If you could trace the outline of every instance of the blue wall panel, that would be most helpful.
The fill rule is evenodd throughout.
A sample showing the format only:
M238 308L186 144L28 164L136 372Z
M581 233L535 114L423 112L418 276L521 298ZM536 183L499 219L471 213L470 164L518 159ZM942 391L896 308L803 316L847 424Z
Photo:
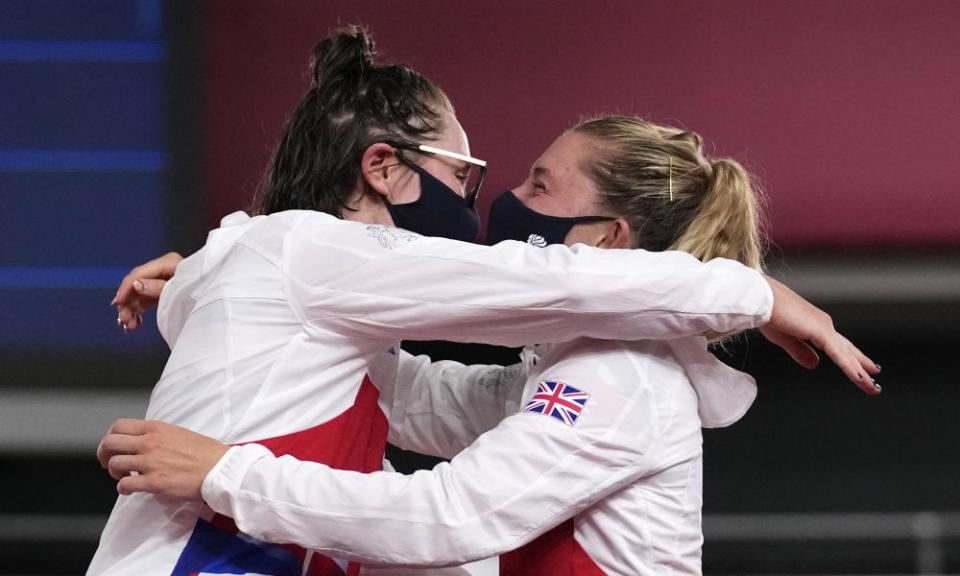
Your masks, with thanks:
M4 127L0 140L0 149L75 148L119 148L152 149L162 145L164 138L164 89L162 64L90 63L0 63L0 126Z
M165 186L162 178L150 173L0 173L0 204L6 208L0 211L0 267L23 266L131 266L166 249L165 237L167 228Z
M120 279L131 266L160 253L169 246L166 116L167 112L166 53L160 0L4 0L0 5L0 204L0 312L5 324L0 332L0 350L57 350L89 349L93 360L99 353L156 346L160 342L155 330L146 329L135 337L126 337L114 322L117 313L108 305Z
M0 286L0 316L4 323L0 333L0 347L19 349L35 349L39 348L132 350L153 347L162 342L151 317L146 328L133 334L126 334L115 325L116 312L108 305L115 291L114 285L122 278L122 270L115 270L104 275L104 280L111 282L111 288L92 288L50 289L37 288L21 289L5 289Z
M70 40L155 38L161 34L160 2L156 0L77 0L73 1L55 0L3 0L0 10L0 38L17 39L51 39Z

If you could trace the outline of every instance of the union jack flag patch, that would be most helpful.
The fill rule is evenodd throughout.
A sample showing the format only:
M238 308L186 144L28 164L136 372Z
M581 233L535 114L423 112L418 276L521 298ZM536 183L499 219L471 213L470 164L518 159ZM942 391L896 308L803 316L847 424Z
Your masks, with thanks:
M536 392L523 408L523 412L538 413L552 417L572 427L574 426L590 395L572 386L556 381L540 381Z

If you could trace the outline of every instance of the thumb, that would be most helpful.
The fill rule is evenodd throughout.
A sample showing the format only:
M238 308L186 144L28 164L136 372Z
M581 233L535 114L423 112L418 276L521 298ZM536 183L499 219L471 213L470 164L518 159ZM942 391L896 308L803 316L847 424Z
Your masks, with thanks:
M760 331L769 341L781 348L797 363L805 368L810 369L816 368L819 364L820 358L816 351L807 343L799 339L769 327L769 325L761 328Z
M140 279L133 282L133 289L142 297L153 299L159 299L160 295L166 283L166 280L158 279Z
M794 340L782 343L781 346L791 357L797 363L807 369L815 369L819 364L820 358L814 349L806 343L800 340Z

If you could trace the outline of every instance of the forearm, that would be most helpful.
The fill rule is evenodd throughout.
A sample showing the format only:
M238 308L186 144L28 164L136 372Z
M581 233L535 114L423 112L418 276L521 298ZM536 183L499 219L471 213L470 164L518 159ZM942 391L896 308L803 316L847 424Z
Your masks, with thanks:
M390 442L400 448L449 459L471 444L482 434L493 428L506 416L517 411L526 377L520 364L507 367L495 365L467 365L450 361L433 362L426 356L413 356L402 351L390 415Z
M296 270L287 285L291 298L307 320L366 337L468 341L514 346L535 342L563 342L578 336L617 340L668 339L709 332L732 332L765 324L773 305L769 284L756 272L733 261L718 259L705 264L681 252L652 253L640 250L599 250L581 246L536 248L510 241L489 248L433 238L417 238L392 251L365 247L362 234L346 248L341 237L290 245L287 269ZM307 268L302 264L322 258L354 264Z
M535 439L527 451L517 446L514 435L504 435L472 448L451 462L408 476L384 472L365 474L335 470L320 464L301 462L288 457L276 458L254 445L234 448L203 483L203 497L215 511L234 518L240 530L254 537L275 542L294 543L308 548L375 563L427 566L457 564L506 552L527 542L641 474L641 464L616 457L608 458L584 446L570 451L570 445L551 446ZM538 446L548 452L543 458L532 451Z

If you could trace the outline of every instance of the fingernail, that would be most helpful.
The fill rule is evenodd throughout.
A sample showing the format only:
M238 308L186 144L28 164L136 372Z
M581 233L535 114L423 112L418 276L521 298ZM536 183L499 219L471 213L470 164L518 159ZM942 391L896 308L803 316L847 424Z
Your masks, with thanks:
M125 333L129 332L128 331L128 328L126 324L122 324L122 328Z
M142 292L144 288L143 282L139 280L137 280L133 282L133 286L136 291L138 292Z
M878 383L874 380L872 380L872 382L875 387L878 391L882 391L882 389L879 383Z
M118 326L122 326L122 321L119 315L117 316L116 322Z
M881 368L880 364L875 362L876 363L874 363L877 370L881 370Z

